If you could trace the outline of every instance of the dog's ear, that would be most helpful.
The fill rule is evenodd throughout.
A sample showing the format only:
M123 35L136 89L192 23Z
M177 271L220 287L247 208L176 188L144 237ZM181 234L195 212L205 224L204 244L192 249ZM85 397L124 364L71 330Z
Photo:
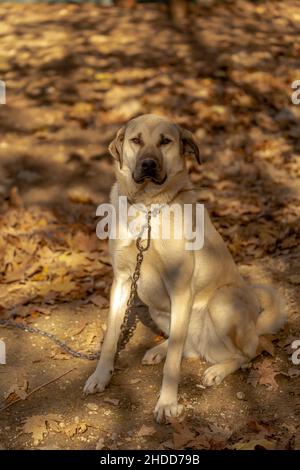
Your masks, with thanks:
M109 151L113 157L114 158L119 161L120 168L122 168L123 160L122 151L123 153L123 144L125 133L125 126L122 126L118 131L115 138L114 139L109 145L108 150L109 148Z
M201 164L201 160L200 155L199 146L195 138L192 133L192 132L179 126L178 125L179 129L181 142L181 147L182 155L184 156L189 154L193 154L199 164Z

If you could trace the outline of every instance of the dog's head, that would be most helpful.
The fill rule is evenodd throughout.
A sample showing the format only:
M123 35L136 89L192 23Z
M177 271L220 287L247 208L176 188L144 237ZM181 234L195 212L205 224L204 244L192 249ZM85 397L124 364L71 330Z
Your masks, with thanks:
M120 171L130 172L130 176L136 184L148 183L156 185L162 185L173 176L183 170L185 165L183 157L189 153L193 153L199 164L200 162L200 155L198 146L191 132L182 128L163 117L152 115L143 115L130 121L119 130L115 138L109 146L110 152L114 158L118 160Z

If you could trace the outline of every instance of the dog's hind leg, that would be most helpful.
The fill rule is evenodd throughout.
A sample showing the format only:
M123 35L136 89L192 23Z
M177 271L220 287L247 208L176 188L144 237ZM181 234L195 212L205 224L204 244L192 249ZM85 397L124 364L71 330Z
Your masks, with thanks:
M208 386L220 384L225 377L239 369L243 365L247 363L256 356L259 339L256 331L254 322L251 322L246 328L236 329L235 341L232 342L236 349L236 353L232 354L229 358L210 367L205 371L203 381L204 385ZM231 342L231 338L224 338L224 342L228 341Z
M242 365L247 363L256 356L259 339L256 329L255 318L255 311L256 307L245 295L245 299L240 290L233 287L223 287L212 299L208 305L209 317L215 333L214 342L208 345L207 354L217 363L205 370L203 383L208 386L220 384L225 377L239 369Z

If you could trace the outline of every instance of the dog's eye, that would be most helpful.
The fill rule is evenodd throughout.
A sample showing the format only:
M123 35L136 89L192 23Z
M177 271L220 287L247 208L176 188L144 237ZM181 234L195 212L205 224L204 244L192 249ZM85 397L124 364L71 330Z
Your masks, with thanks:
M133 139L132 137L131 142L137 145L140 145L141 143L140 139L137 137L134 138Z
M160 145L166 145L170 143L171 142L172 142L169 138L163 137L160 142Z

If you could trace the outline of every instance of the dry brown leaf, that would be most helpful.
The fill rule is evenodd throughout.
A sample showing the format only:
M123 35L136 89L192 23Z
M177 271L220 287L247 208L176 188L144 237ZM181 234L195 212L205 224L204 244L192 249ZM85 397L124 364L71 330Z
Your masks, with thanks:
M276 375L280 374L281 372L276 365L274 365L269 359L265 359L261 362L253 365L253 369L250 372L247 381L249 383L255 387L258 385L266 385L269 389L274 391L278 389L278 384L275 379Z
M52 282L45 282L37 283L37 294L44 298L53 295L58 294L62 295L66 294L70 294L70 293L78 288L76 284L72 279L71 276L65 276L64 278L60 278L56 279Z
M9 389L4 395L5 402L8 403L14 402L15 400L19 398L23 400L26 399L27 395L28 386L28 382L29 381L25 380L20 384L16 384L12 385Z
M49 414L47 415L38 415L32 416L26 419L25 423L22 430L25 433L32 434L33 442L34 440L34 445L38 445L48 434L51 429L55 430L56 432L60 432L60 427L59 429L58 423L62 421L62 416L55 414Z
M192 441L196 435L196 433L195 432L190 430L187 425L181 423L177 420L171 418L170 422L172 426L175 431L173 435L173 439L174 449L178 449L182 448Z
M189 448L198 449L211 449L211 443L209 438L210 437L204 434L199 434L189 442L188 446Z
M65 252L67 253L60 254L57 261L61 262L60 268L55 271L56 275L60 275L62 277L69 271L72 269L78 270L79 266L82 266L90 264L90 261L87 259L86 254L81 252L76 253Z
M18 264L16 263L12 264L5 274L5 282L8 283L12 283L16 281L20 281L24 280L26 272L30 265L30 260L28 259L24 259L23 258L22 263Z
M83 422L77 422L77 420L76 419L74 423L71 423L64 428L64 432L69 438L73 438L75 435L79 434L83 434L87 429L87 424Z
M271 425L265 423L259 422L254 419L252 420L251 420L247 423L248 429L257 434L256 438L264 438L265 436L272 435L274 431L274 430L271 426Z
M69 293L77 288L77 286L70 275L67 275L60 279L55 280L50 286L50 291L52 291L62 293Z
M32 281L38 282L47 280L49 277L49 270L48 266L43 266L41 270L37 269L31 274L34 274L31 278ZM27 276L29 276L29 274L27 271ZM38 265L35 266L38 267Z
M99 241L96 236L95 234L90 235L82 232L77 232L79 233L76 233L72 241L71 245L74 249L85 252L91 252L99 250Z
M150 426L142 425L140 429L137 432L137 436L140 437L152 436L156 433L156 429L154 427Z
M263 448L269 450L273 450L275 447L275 443L266 439L256 439L246 442L240 442L231 446L232 449L239 450L254 450L257 448Z

